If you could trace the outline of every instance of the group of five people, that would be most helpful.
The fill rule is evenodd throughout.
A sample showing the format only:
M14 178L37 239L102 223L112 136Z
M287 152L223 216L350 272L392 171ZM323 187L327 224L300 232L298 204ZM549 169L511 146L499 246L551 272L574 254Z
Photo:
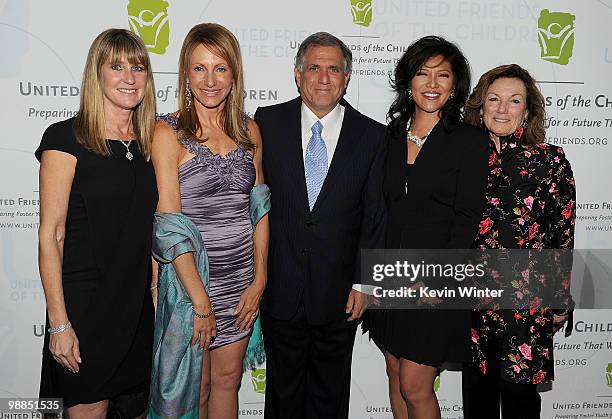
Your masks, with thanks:
M127 417L236 418L243 366L262 362L261 326L266 359L265 418L332 418L348 417L352 350L359 318L385 356L392 412L395 418L440 418L433 382L444 362L463 362L465 418L495 418L501 401L504 418L539 418L540 405L536 385L553 379L552 336L569 312L542 308L536 314L523 311L367 310L373 300L360 289L360 249L573 248L575 188L571 169L560 148L544 143L544 102L533 78L517 64L500 66L484 74L470 96L470 67L457 45L431 35L411 43L397 64L392 82L396 95L388 113L388 128L360 113L343 99L352 71L352 53L341 40L323 31L305 38L297 51L294 73L299 96L286 103L258 108L253 120L244 114L243 71L238 40L225 28L213 23L195 25L187 35L180 53L178 111L156 118L151 64L141 40L127 30L111 29L99 35L90 48L84 73L78 116L48 127L35 154L40 161L41 223L39 233L40 272L48 306L40 397L62 397L70 418L104 418L112 407ZM519 347L519 372L508 358ZM517 397L528 402L517 415Z

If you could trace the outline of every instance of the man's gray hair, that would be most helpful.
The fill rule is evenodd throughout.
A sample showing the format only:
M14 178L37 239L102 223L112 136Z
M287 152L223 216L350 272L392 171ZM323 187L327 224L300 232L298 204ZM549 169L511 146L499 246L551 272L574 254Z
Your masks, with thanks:
M303 67L304 57L308 49L315 46L333 46L337 47L341 50L344 60L344 71L346 75L352 71L352 53L349 48L345 45L343 41L331 34L326 32L318 32L309 36L303 40L298 49L295 59L295 65L299 72L303 73Z

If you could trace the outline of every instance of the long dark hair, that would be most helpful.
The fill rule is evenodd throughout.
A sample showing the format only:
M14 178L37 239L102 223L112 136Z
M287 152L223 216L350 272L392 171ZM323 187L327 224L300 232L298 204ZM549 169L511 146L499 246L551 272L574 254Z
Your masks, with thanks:
M426 36L412 43L403 54L396 67L390 82L396 93L396 97L389 110L387 116L390 131L399 136L404 126L415 112L415 102L408 95L412 79L430 57L443 56L450 64L454 77L454 94L448 100L441 110L441 119L445 130L449 130L451 125L455 125L461 121L462 115L462 110L470 90L470 67L467 60L459 48L454 44L439 36Z

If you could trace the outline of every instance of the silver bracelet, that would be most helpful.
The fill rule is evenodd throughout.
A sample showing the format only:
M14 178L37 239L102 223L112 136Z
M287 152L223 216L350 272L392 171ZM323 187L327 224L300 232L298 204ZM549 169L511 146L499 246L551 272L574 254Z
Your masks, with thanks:
M72 324L68 321L67 323L58 325L58 326L54 328L50 327L48 330L49 334L55 334L60 333L72 327Z

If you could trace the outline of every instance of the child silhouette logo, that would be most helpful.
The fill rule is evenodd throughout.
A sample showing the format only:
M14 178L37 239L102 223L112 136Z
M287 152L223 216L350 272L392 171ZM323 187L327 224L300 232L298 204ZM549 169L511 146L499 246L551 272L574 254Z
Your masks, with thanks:
M353 20L353 23L359 25L367 27L370 26L372 19L372 0L351 0L351 12Z
M256 369L251 370L251 380L253 387L253 389L256 393L265 394L266 382L266 369L254 368Z
M168 2L164 0L130 0L127 7L130 30L139 36L143 41L148 51L157 54L164 54L169 44L169 34L170 34L168 9Z
M538 20L538 41L540 46L541 58L548 61L562 65L567 65L573 53L574 39L574 24L575 16L570 13L560 12L551 12L547 9L543 9Z

